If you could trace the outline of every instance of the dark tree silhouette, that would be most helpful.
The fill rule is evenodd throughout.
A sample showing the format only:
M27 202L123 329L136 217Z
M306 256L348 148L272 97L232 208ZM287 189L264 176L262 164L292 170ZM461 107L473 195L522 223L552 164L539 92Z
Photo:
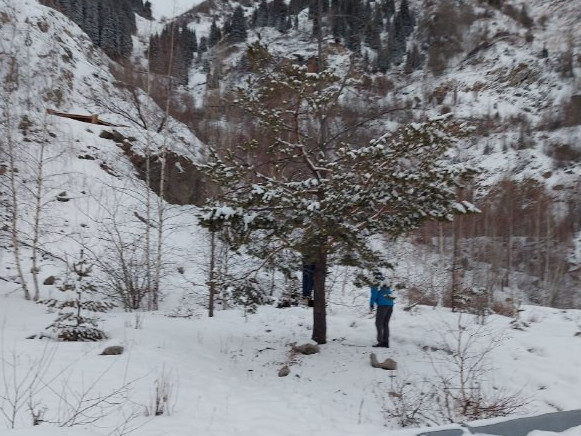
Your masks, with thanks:
M247 26L246 21L242 7L239 4L235 9L231 21L231 25L230 34L229 38L232 43L238 43L246 41L247 35Z

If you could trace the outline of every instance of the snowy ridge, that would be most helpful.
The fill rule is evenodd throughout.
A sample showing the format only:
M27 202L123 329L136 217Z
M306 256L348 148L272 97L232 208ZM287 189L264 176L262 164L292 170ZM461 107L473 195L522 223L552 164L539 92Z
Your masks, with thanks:
M152 10L152 14L155 19L161 21L170 20L188 11L203 2L203 0L151 0Z

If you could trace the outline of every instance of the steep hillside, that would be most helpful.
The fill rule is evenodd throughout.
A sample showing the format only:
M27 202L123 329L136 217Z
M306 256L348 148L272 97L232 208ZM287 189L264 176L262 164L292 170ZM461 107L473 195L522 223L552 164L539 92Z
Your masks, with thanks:
M506 1L499 7L491 6L496 2L476 1L462 2L462 6L445 15L456 2L413 1L409 4L415 19L414 30L407 41L408 57L413 46L418 46L421 60L414 71L406 71L405 57L400 65L394 64L382 75L367 71L368 80L377 83L383 77L388 83L385 89L369 87L365 93L381 92L380 97L393 106L402 105L411 108L408 116L416 118L451 111L455 116L479 122L478 135L473 138L466 157L473 156L487 170L483 177L490 184L506 173L516 177L541 176L551 170L557 170L548 183L555 184L573 180L568 175L577 175L575 152L571 152L573 161L560 157L555 148L568 147L574 150L581 120L578 106L580 63L578 58L581 30L572 24L579 21L579 3L555 1L527 2L524 12L519 5ZM298 13L296 25L283 33L271 27L252 26L252 17L258 5L252 3L244 10L249 20L247 43L261 41L273 56L308 59L317 55L317 43L306 8ZM199 62L194 66L188 90L197 94L199 105L209 92L207 79L214 73L218 75L219 92L224 93L241 84L240 67L245 44L231 47L223 31L223 42L205 55L212 67L210 72L199 74L209 67ZM197 33L198 39L209 36L209 24L214 20L221 26L230 19L232 8L226 8L227 2L205 2L182 16ZM332 59L335 52L345 53L345 42L342 37L327 45L331 30L324 28L325 55ZM362 41L360 53L372 59L379 54ZM440 41L446 33L453 50ZM522 23L523 12L529 21Z
M165 203L144 187L147 182L155 193L163 189L166 201L179 205L203 202L205 185L187 161L199 158L203 142L224 150L252 136L254 127L237 107L235 90L258 72L249 62L248 46L264 50L274 64L290 61L315 69L320 48L327 66L355 79L340 100L345 111L336 117L334 128L360 122L365 116L375 119L346 140L363 142L403 123L446 113L466 121L474 133L459 143L450 162L469 163L482 169L469 195L484 212L472 221L458 221L463 233L461 258L463 288L483 288L514 299L561 306L578 306L578 267L581 255L579 179L580 165L579 51L578 2L534 1L523 7L507 1L436 2L409 1L411 21L403 51L394 52L388 28L402 12L402 2L370 2L366 14L385 8L379 40L363 37L354 57L353 42L336 29L332 9L322 16L321 48L313 31L313 10L309 14L308 2L292 1L284 8L286 20L273 21L276 2L182 2L174 4L170 16L186 11L174 20L156 21L163 13L156 1L153 6L154 21L137 16L131 62L114 63L95 47L81 29L59 13L30 0L21 2L3 0L2 28L3 126L3 167L16 169L3 172L3 202L5 206L4 247L22 236L24 259L30 246L43 239L33 257L40 263L42 250L61 260L71 247L54 242L66 236L90 233L86 238L100 240L106 216L116 215L97 204L112 188L124 210L115 220L128 225L150 223L146 234L153 229L151 219ZM402 265L393 275L408 287L429 294L429 301L440 300L452 278L440 279L437 286L426 285L433 270L415 271L407 267L418 253L404 249L393 258ZM452 227L427 228L414 237L427 258L439 257L437 273L445 277L451 256ZM167 35L195 35L196 50L181 59L179 52L193 47L177 39L158 55L168 72L154 73L147 67L154 53L149 50L149 39L165 30ZM47 109L76 114L95 115L115 126L88 125L47 114ZM234 15L240 5L244 17L245 39L234 43L231 37ZM174 83L172 62L189 61L180 81ZM27 259L19 268L11 264L9 276L25 275L30 269ZM39 231L36 216L44 216L50 228ZM88 216L102 224L88 233ZM62 220L69 212L74 214L76 227ZM71 159L79 162L82 169L69 172ZM260 21L261 5L266 4L266 21ZM195 223L193 214L179 223ZM158 173L169 168L165 178ZM172 53L171 62L162 59Z
M369 1L366 14L385 7L381 32L346 36L331 14L321 17L322 34L313 36L314 10L309 15L308 1L153 1L153 20L138 16L128 59L111 60L80 27L60 13L33 0L0 0L0 428L10 436L56 435L145 436L205 434L216 435L375 435L387 431L410 436L444 423L579 409L581 394L579 343L581 317L581 243L579 63L581 1L533 0L523 5L500 0L429 1L410 0L404 39L389 35L403 2ZM357 269L330 262L325 289L329 339L314 355L301 355L295 346L311 339L313 309L298 303L302 258L289 252L286 272L264 267L264 260L231 252L221 240L198 226L199 206L213 190L191 164L208 158L210 148L222 154L252 139L258 148L272 139L253 118L241 111L238 90L265 70L297 64L312 79L322 67L334 68L344 87L329 123L329 134L346 133L332 145L350 142L356 148L402 124L450 113L471 129L446 156L449 166L469 164L482 169L474 183L457 191L480 206L482 214L456 219L453 224L433 223L398 241L381 237L371 240L395 266L384 271L396 293L390 349L370 348L376 337L366 288L355 283ZM67 343L54 323L72 307L74 331L95 323L108 338L103 342ZM99 301L115 302L115 309L89 321L74 316ZM370 354L397 360L398 371L386 371L370 366ZM158 46L153 72L150 40L165 33L168 39ZM232 287L227 279L239 271L249 280ZM100 354L107 345L125 347L122 355ZM265 103L276 109L285 97L277 93ZM328 2L348 9L358 1ZM463 304L450 309L459 288ZM361 18L340 24L356 30Z
M153 229L153 221L163 218L177 226L176 213L149 190L143 180L148 178L153 191L159 191L161 161L165 172L179 183L190 159L198 156L200 143L190 131L172 119L139 88L130 86L113 76L111 71L123 71L95 47L81 29L61 14L32 0L22 1L2 0L0 38L2 89L2 137L0 144L2 171L1 194L3 222L2 237L2 276L4 280L25 283L33 295L40 289L41 299L53 292L54 286L42 284L51 274L61 278L83 249L97 259L109 259L113 268L118 268L124 245L138 244L132 248L131 268L139 269L144 255L140 246L147 231L144 217L151 221L149 228ZM180 188L166 182L165 193L172 191L176 203L191 202L194 183L190 180ZM49 111L84 116L89 123L54 115ZM194 218L185 213L184 223L194 223ZM90 123L94 114L104 125ZM178 253L182 243L176 240L174 253ZM149 243L153 247L156 236L152 235ZM20 251L14 256L15 240ZM146 169L149 160L149 177Z
M540 303L568 305L579 299L570 295L578 279L580 227L578 216L581 200L578 195L581 155L578 144L581 136L581 104L579 44L581 30L574 24L579 18L579 1L535 1L523 5L508 1L481 1L462 2L409 1L409 9L413 18L403 50L392 41L386 26L393 30L403 2L369 2L368 11L363 8L358 13L374 16L371 11L392 6L392 11L383 13L379 43L367 38L364 28L355 51L351 40L334 27L339 13L333 13L333 3L323 9L322 50L326 65L345 75L351 74L359 81L343 95L344 112L338 125L354 124L375 109L389 114L367 125L357 140L363 142L402 123L448 113L467 122L473 129L473 134L458 146L453 161L472 164L482 170L470 194L483 211L480 220L463 226L475 229L464 236L481 248L467 248L466 257L482 259L493 269L500 268L504 283L483 283L481 279L467 278L479 274L474 264L469 269L465 285L501 289L526 289L525 297ZM319 46L313 27L315 11L309 11L308 2L293 1L281 12L287 21L282 31L273 20L277 2L244 3L244 12L247 18L247 36L244 42L233 44L229 35L235 3L214 1L202 3L179 18L201 40L214 41L206 52L199 50L192 62L184 92L194 101L186 121L205 142L225 148L251 132L247 122L236 109L236 89L258 71L248 66L248 44L270 56L273 65L284 59L316 68ZM555 286L568 289L566 297L546 297ZM490 244L484 248L474 238L489 237ZM543 215L528 206L543 203ZM212 22L218 30L221 39L212 36ZM558 271L557 276L550 276L549 271ZM260 22L262 10L267 18Z

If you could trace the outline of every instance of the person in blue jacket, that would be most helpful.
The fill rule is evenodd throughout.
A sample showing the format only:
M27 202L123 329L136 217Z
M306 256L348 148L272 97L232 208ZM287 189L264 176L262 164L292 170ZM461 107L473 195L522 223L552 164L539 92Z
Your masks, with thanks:
M373 345L375 347L382 347L389 348L389 322L393 312L394 300L391 288L386 284L385 279L381 273L376 272L374 275L374 283L371 287L370 306L370 313L373 313L374 307L377 306L375 321L377 332L377 344Z

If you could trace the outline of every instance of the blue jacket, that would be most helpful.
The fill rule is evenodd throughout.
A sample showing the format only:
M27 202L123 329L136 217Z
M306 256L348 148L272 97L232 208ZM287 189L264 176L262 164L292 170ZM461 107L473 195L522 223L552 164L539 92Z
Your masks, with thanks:
M392 291L389 286L384 285L380 288L377 286L372 286L371 289L370 306L372 309L376 303L378 307L379 306L394 306L394 299L392 296Z

